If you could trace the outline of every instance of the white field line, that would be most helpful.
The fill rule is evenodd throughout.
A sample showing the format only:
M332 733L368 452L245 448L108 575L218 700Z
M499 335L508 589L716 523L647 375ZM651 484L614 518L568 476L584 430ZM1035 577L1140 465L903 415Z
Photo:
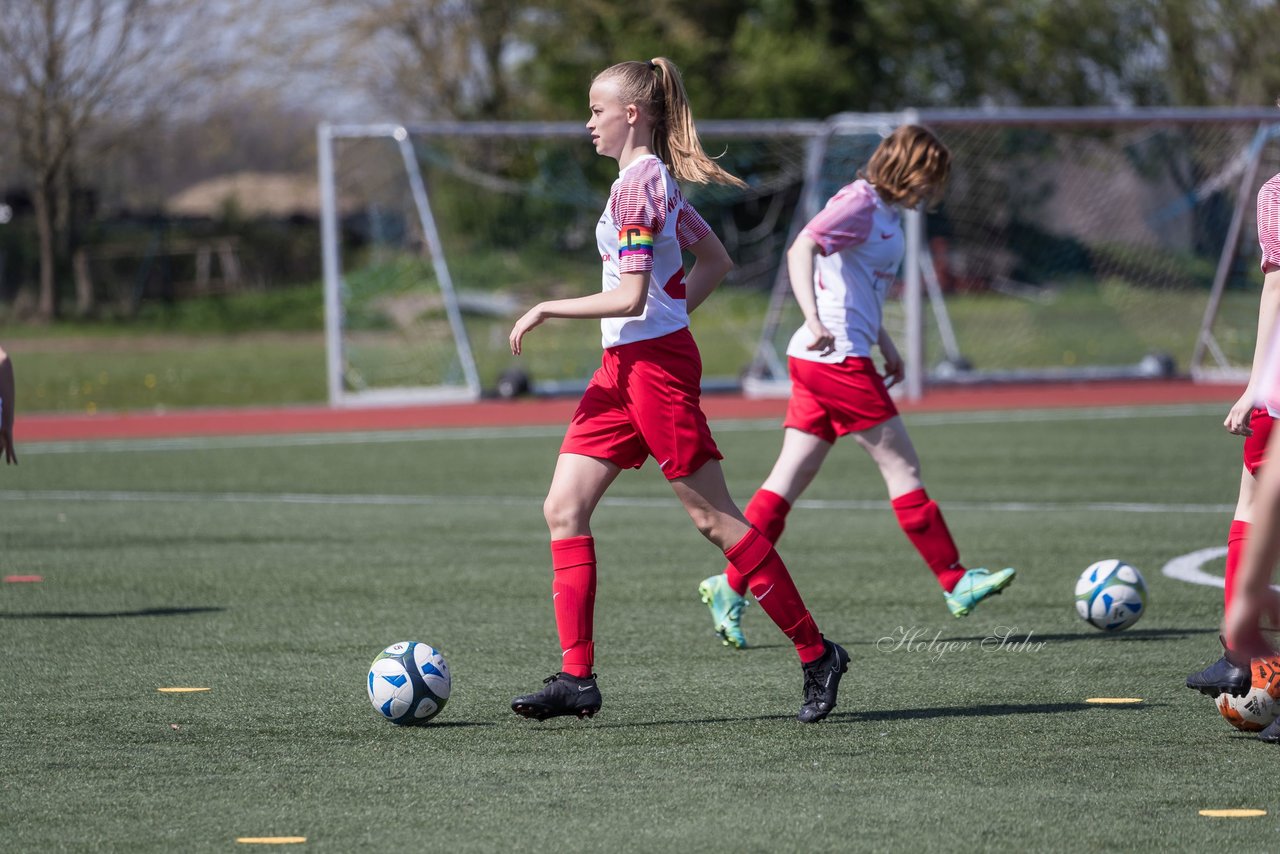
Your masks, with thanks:
M1207 573L1201 567L1209 561L1224 556L1228 549L1222 545L1199 550L1173 558L1165 564L1161 571L1165 576L1189 583L1220 588L1225 588L1225 578ZM1272 585L1273 589L1280 592L1280 586Z
M183 503L217 503L393 506L466 505L483 506L541 506L544 496L338 494L318 493L217 493L110 490L0 490L0 501ZM1235 506L1230 504L1170 504L1115 502L1015 502L947 501L948 511L1051 513L1065 511L1181 514L1227 514ZM874 512L889 511L888 501L872 500L802 500L796 503L797 508L846 512L851 511ZM675 510L679 506L674 497L605 497L600 503L605 506Z
M432 428L402 430L231 436L198 436L169 438L18 442L21 456L58 454L143 452L382 444L408 442L501 440L519 438L557 438L564 435L564 425L462 428ZM1181 417L1200 417L1221 412L1223 406L1198 404L1167 406L1123 406L1076 409L1043 409L909 414L903 417L910 428L972 424L1064 422ZM710 423L714 432L776 431L780 427L780 418L717 420Z
M1204 564L1211 560L1221 557L1227 553L1227 547L1218 546L1199 550L1173 558L1164 565L1161 571L1164 576L1194 584L1225 588L1225 578L1209 574L1201 569Z

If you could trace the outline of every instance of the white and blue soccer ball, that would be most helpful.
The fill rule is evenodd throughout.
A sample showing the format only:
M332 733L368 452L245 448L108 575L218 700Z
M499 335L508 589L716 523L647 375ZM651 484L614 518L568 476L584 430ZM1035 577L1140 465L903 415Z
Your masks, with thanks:
M393 644L381 652L373 661L368 672L367 687L369 699L374 709L394 725L421 725L431 720L445 707L451 691L451 678L446 661L439 651L424 643L407 641Z
M1081 575L1075 587L1075 604L1079 616L1094 627L1106 631L1120 631L1132 625L1143 615L1146 603L1146 585L1141 573L1134 567L1118 559L1107 559L1091 564Z

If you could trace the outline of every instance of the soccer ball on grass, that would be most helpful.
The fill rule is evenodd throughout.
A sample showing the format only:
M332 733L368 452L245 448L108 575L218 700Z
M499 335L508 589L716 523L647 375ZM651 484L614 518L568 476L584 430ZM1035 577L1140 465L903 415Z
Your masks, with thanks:
M1244 696L1236 697L1225 693L1219 695L1216 701L1219 712L1226 721L1239 730L1254 732L1262 730L1280 714L1280 655L1267 658L1254 658L1250 666L1252 679L1251 688Z
M442 654L427 644L409 641L396 643L383 650L373 661L368 672L367 687L369 699L374 709L394 725L420 725L428 722L443 710L450 695L451 681L448 667Z
M1094 627L1106 631L1118 631L1133 625L1141 616L1145 608L1146 586L1141 573L1134 567L1118 559L1106 559L1090 565L1080 576L1075 589L1075 604L1079 616Z

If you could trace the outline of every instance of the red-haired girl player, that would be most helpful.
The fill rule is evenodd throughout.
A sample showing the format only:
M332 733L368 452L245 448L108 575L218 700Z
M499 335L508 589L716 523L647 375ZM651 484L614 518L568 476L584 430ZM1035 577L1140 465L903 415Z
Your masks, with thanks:
M652 455L699 531L725 553L733 577L756 595L763 609L794 643L802 662L804 681L800 722L818 722L834 708L841 676L847 669L848 655L842 647L823 638L771 542L747 523L728 493L715 445L700 407L701 358L688 328L688 312L699 306L733 266L723 246L694 208L682 196L675 179L742 186L742 182L719 167L702 149L678 69L666 58L617 64L596 75L590 88L588 129L598 154L616 159L621 170L595 232L603 264L603 289L597 294L539 303L518 320L510 334L511 351L519 356L525 335L548 318L601 318L604 355L567 429L543 511L551 534L553 604L562 653L561 669L539 690L512 700L515 713L540 720L559 715L593 716L602 706L594 666L593 617L597 564L590 522L595 507L623 468L638 468ZM689 250L696 260L686 276L681 251Z
M940 583L948 609L957 617L966 616L979 601L1006 588L1016 574L1011 567L993 573L984 568L966 569L937 504L929 497L920 478L920 461L884 383L903 379L904 363L882 324L883 302L905 254L900 210L938 201L949 177L951 154L932 132L920 126L902 125L882 141L857 179L840 190L804 228L786 254L790 283L805 319L787 348L792 387L781 452L768 478L747 505L746 518L772 542L777 543L793 503L812 481L838 438L848 435L872 457L884 479L898 523ZM705 579L698 588L724 644L742 648L747 644L739 623L747 590L732 571ZM883 379L870 357L877 345L886 365Z

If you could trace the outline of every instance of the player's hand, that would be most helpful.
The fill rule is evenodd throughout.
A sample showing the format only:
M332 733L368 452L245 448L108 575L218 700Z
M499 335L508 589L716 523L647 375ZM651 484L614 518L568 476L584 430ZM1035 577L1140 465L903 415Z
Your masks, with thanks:
M902 381L905 377L905 364L899 353L895 350L887 350L882 349L882 354L884 361L884 373L885 387L889 388Z
M829 355L835 351L835 336L818 319L806 321L806 326L814 337L814 341L806 348L811 351L817 351L824 356Z
M1223 423L1225 428L1231 433L1236 435L1249 436L1253 434L1251 426L1251 419L1254 406L1254 397L1251 391L1247 390L1232 407Z
M4 429L0 429L0 449L7 464L17 464L17 459L11 430Z
M1252 658L1268 656L1276 654L1272 645L1262 632L1263 624L1273 627L1280 626L1280 594L1269 586L1258 592L1237 590L1222 622L1222 637L1227 648Z
M542 323L545 319L542 304L538 304L525 313L515 324L509 336L510 349L513 355L520 355L522 350L522 340L525 334Z

